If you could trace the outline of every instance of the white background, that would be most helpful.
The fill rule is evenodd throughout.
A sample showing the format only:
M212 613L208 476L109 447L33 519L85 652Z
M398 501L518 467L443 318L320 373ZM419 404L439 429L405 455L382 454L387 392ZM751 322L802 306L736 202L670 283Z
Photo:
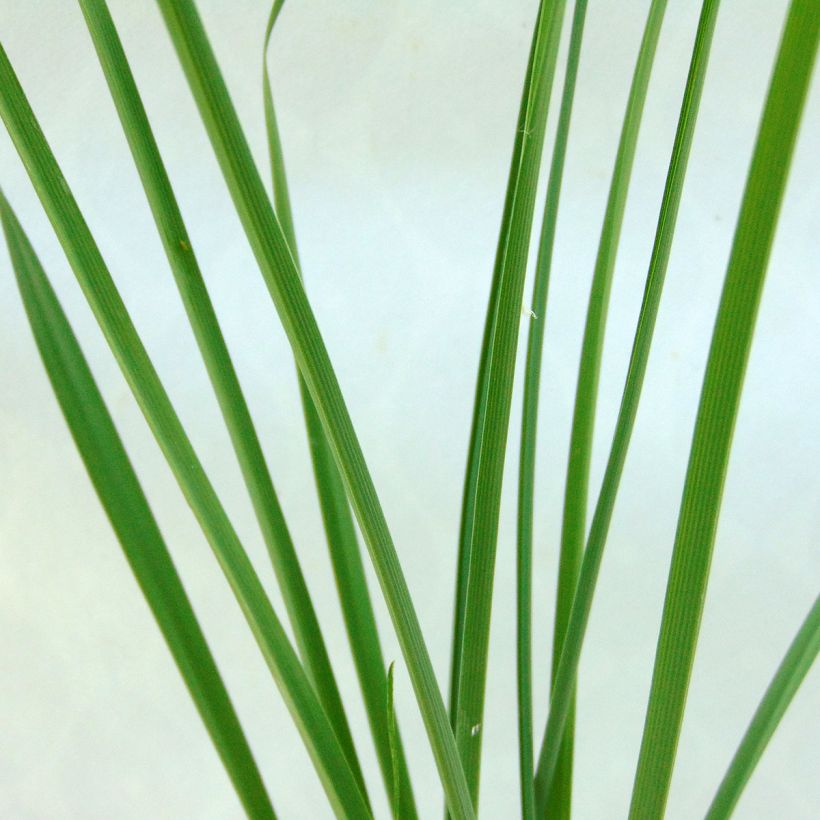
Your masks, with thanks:
M271 62L307 285L393 532L440 680L447 683L458 512L480 338L535 1L291 0L280 21ZM89 485L37 357L4 250L0 255L0 816L8 818L237 818L239 806ZM646 387L610 537L581 667L575 799L578 818L625 817L637 756L681 489L706 352L754 136L786 6L784 0L726 0L720 16ZM818 342L820 93L814 80L774 248L739 420L668 815L685 819L702 815L762 693L818 589L820 346ZM66 0L0 0L0 35L161 375L275 602L280 601L226 437L78 8ZM287 344L239 226L158 13L152 3L120 0L111 4L254 414L323 624L380 817L385 806L329 569ZM620 124L648 1L590 3L568 158L548 312L539 443L535 628L536 736L543 728L557 547L570 415L586 299ZM27 229L78 331L219 661L281 817L328 817L319 782L218 569L103 342L13 149L5 133L0 135L0 182ZM604 359L592 487L597 492L625 370L700 4L671 2L651 83L616 269ZM514 641L514 505L521 379L517 380L498 557L482 773L482 816L504 819L518 814ZM817 668L805 683L748 786L737 817L811 818L820 815ZM257 158L265 161L260 82L264 0L201 0L201 10ZM422 817L440 817L440 789L406 674L399 664L397 695ZM389 619L381 617L386 657L399 657Z

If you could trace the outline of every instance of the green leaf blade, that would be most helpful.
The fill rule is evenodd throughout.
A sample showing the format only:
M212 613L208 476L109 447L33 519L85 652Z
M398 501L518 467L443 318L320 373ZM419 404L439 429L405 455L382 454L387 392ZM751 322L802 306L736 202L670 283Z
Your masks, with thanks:
M80 4L145 191L161 239L229 433L258 522L281 589L300 655L343 748L362 791L366 795L364 781L345 712L317 617L291 536L281 508L251 415L222 333L174 193L119 37L105 0L80 0Z
M67 319L35 253L7 201L0 192L0 214L21 296L47 373L67 423L98 496L130 566L161 631L199 713L249 818L275 818L274 810L231 701L162 536L106 406Z
M193 448L138 335L102 257L37 122L4 50L0 47L0 113L71 266L124 375L216 557L230 585L307 748L334 810L345 816L368 818L369 810L330 723L269 600Z
M539 6L522 98L494 271L479 372L463 508L453 656L453 696L450 709L455 721L456 738L474 805L478 802L490 621L500 502L524 284L548 105L550 99L565 3L544 1Z
M347 633L383 778L394 815L410 820L417 816L415 800L402 742L397 727L394 742L390 737L391 724L385 721L384 705L387 681L384 676L384 658L353 519L342 480L313 400L301 372L297 374L317 493ZM285 0L276 0L271 9L263 41L263 99L275 212L300 274L301 270L282 145L276 117L267 58L271 36ZM400 804L394 805L391 798L396 794L400 794Z
M541 368L546 320L547 298L564 165L587 6L586 0L577 0L573 15L562 99L549 175L534 279L530 326L525 369L519 471L517 543L517 658L520 784L523 820L535 818L532 682L532 566L536 441Z
M815 0L793 0L789 9L750 166L708 358L683 493L642 742L629 817L661 816L665 809L698 636L730 448L767 265L801 115L816 55L820 28L820 8Z
M320 417L347 492L361 528L401 646L447 798L454 817L472 818L474 814L460 761L420 626L383 512L323 340L303 288L297 265L272 209L196 9L189 0L158 0L158 4L187 78L236 209Z
M535 789L542 796L548 793L555 774L563 729L570 720L578 667L607 536L637 412L665 278L708 61L720 0L705 0L700 17L665 186L646 284L620 407L609 456L581 564L576 592L570 612L563 648L555 675L547 726L541 748Z
M650 77L666 7L666 0L653 0L649 9L634 72L617 151L596 260L584 331L571 430L563 515L553 638L552 681L554 685L579 574L585 539L589 476L603 341L615 263L639 131ZM556 817L567 818L571 803L574 744L574 702L566 725L553 787L538 809Z
M785 712L820 651L820 596L818 596L788 650L753 717L712 802L706 816L706 820L728 820L732 813L746 784Z

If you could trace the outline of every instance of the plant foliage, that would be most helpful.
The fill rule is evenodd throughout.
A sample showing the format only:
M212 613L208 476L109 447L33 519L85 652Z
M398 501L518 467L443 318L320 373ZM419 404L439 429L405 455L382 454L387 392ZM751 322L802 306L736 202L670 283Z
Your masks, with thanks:
M567 4L564 0L539 0L525 74L479 359L458 539L449 705L447 709L384 513L305 289L267 53L285 0L274 0L260 45L263 62L260 115L265 121L272 194L266 190L193 0L156 0L224 180L293 352L318 498L347 634L390 812L398 820L418 817L409 759L398 728L395 663L386 664L356 525L377 577L416 697L450 818L468 820L477 816L484 730L485 708L491 616L502 492L526 281L542 158ZM106 0L78 0L236 456L281 592L294 641L289 638L168 396L6 53L0 45L0 115L102 333L214 554L315 766L333 813L345 819L375 816L347 713L298 554L164 163ZM667 1L651 0L622 125L590 288L569 444L553 631L550 702L536 766L534 752L532 655L536 442L548 295L576 84L583 56L587 1L573 2L568 44L535 264L524 373L518 480L517 627L518 721L521 814L525 819L571 817L575 715L579 665L606 542L641 396L718 17L719 0L703 0L624 387L602 484L587 527L592 444L608 307L640 127ZM820 4L815 0L791 0L753 151L709 351L684 486L630 811L632 820L664 816L695 654L734 430L768 262L820 38ZM95 490L246 814L252 818L275 818L272 802L174 564L78 342L28 238L1 192L0 218L22 301L49 380ZM820 650L820 602L817 598L774 676L709 807L708 820L728 819L779 721Z

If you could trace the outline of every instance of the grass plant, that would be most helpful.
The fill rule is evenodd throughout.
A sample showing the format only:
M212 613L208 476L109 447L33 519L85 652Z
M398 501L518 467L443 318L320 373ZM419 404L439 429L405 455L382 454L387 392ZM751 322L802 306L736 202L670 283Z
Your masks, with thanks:
M418 818L416 794L432 786L412 781L412 759L402 740L395 691L395 663L386 664L373 595L385 602L425 728L449 817L460 820L477 817L485 725L500 715L485 713L491 618L504 475L525 300L529 307L518 472L517 569L517 650L520 813L524 819L572 817L575 699L584 640L644 382L696 129L715 125L697 120L719 13L719 0L702 1L629 363L602 483L588 524L592 447L608 309L641 123L667 3L651 0L637 53L592 273L568 449L554 621L535 634L553 629L549 712L537 760L534 753L533 620L537 434L549 292L567 153L572 143L572 113L587 20L596 10L584 0L539 0L523 86L479 358L458 536L448 709L385 516L307 292L300 256L268 61L284 0L275 0L259 44L263 65L259 109L267 140L270 186L254 160L194 0L156 0L230 196L293 353L318 500L348 640L388 807L395 820ZM344 819L375 816L345 701L356 694L341 691L299 554L273 483L260 439L203 278L195 251L107 0L78 0L167 258L223 418L277 580L293 640L276 611L166 391L5 51L0 45L0 115L80 287L150 429L213 552L306 747L333 812ZM698 639L731 447L765 277L820 38L820 1L790 0L762 111L715 322L686 473L630 810L632 820L664 817ZM153 514L72 328L10 202L0 192L0 219L22 302L49 380L94 488L247 816L274 818L273 803ZM728 818L793 696L820 650L820 598L816 599L773 678L708 809L708 819ZM553 108L556 126L536 247L531 301L524 297L545 140ZM366 560L372 564L380 588L368 589ZM559 60L563 32L568 39L565 63ZM562 92L553 94L554 77L562 76Z

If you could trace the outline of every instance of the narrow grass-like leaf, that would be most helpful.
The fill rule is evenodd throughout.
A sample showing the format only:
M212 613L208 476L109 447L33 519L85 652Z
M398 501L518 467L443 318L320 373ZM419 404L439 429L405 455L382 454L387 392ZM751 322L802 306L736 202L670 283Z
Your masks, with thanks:
M519 761L523 820L535 818L535 803L533 758L532 673L532 558L536 439L541 367L546 317L547 298L564 165L587 6L587 0L577 0L574 10L560 110L548 181L534 280L525 374L521 439L519 462L517 583L517 665L519 733Z
M528 113L528 87L531 83L537 33L541 24L548 26L552 18L544 15L543 2L539 7L525 78L525 86L520 105L501 226L482 340L474 401L467 461L462 497L455 592L449 702L451 725L456 728L468 582L469 575L479 459L486 413L489 367L497 315L497 305L509 227L515 196L522 149L526 138L533 136L527 131L525 119ZM559 10L554 4L551 11L556 14Z
M303 739L335 811L345 817L367 818L371 814L329 721L272 606L194 450L137 333L101 255L36 120L4 50L0 46L0 113L65 253L104 334L186 498L214 552L244 614Z
M523 92L500 233L480 368L473 431L468 461L468 476L463 509L469 511L461 533L469 539L460 545L460 570L458 578L462 631L455 636L454 651L457 685L452 709L457 740L474 806L478 801L489 634L501 491L525 276L546 121L565 6L564 0L542 0L537 16Z
M795 141L820 35L820 4L815 0L793 0L790 6L767 97L744 192L707 363L683 494L630 813L632 819L663 816L668 794L702 614L716 529L733 433L764 280Z
M447 800L454 818L474 816L461 764L420 626L382 509L324 343L303 288L298 269L266 193L220 71L197 12L190 0L157 0L176 49L238 213L293 350L298 365L314 401L372 559L397 634L432 747Z
M593 276L584 332L571 431L562 527L553 639L552 680L554 684L578 577L585 539L589 475L602 350L612 280L639 130L650 77L667 0L653 0L649 10L634 72L617 151ZM553 787L547 798L546 810L550 817L568 817L571 803L574 736L574 697L565 730Z
M102 397L66 317L30 243L6 199L0 191L0 215L21 296L42 360L65 418L99 498L131 568L249 818L275 818L274 812L254 759L230 699L170 555Z
M366 789L345 713L319 624L291 536L243 393L196 258L195 253L119 37L105 0L80 0L81 7L114 101L165 250L224 418L283 596L300 656L364 794Z
M401 794L402 782L400 775L400 759L401 751L395 710L394 695L394 673L395 663L392 661L388 669L386 688L387 699L386 710L388 741L391 755L392 776L390 781L393 789L390 795L391 809L396 820L402 820L405 816L402 812L402 798Z
M649 268L621 403L610 452L581 565L577 588L569 617L563 649L555 674L547 726L540 753L536 784L539 804L544 805L556 769L563 731L571 711L579 661L609 527L635 421L668 263L698 111L719 4L719 0L704 0L698 26L665 186Z
M389 737L389 725L385 725L384 704L385 696L384 659L354 523L344 486L312 398L303 377L298 373L298 380L319 502L349 641L382 774L388 795L401 794L401 816L409 820L416 817L416 808L408 769L400 736L392 746ZM277 123L267 60L270 38L285 0L276 0L270 13L263 44L263 97L275 210L285 238L301 275L301 271L283 152ZM401 781L398 785L393 778L397 770ZM397 755L398 770L393 766Z
M744 788L791 701L820 651L820 596L818 596L795 637L759 705L712 803L706 816L706 820L727 820L731 815Z

